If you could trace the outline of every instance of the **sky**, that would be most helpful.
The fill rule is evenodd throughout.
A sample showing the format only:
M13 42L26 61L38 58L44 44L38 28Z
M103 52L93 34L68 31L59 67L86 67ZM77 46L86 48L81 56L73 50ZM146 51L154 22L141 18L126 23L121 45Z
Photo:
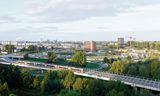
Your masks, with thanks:
M0 40L12 40L16 41L25 40L67 40L80 41L86 40L107 41L115 40L119 37L123 37L127 40L131 36L137 40L160 41L160 0L0 0Z

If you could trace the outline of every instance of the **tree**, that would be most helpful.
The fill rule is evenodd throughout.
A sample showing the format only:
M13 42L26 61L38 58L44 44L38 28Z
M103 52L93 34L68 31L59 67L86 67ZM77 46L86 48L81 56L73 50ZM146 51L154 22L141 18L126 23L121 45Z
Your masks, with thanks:
M53 63L57 61L57 55L53 52L48 52L48 62L49 62Z
M58 78L61 79L65 78L68 73L68 71L66 70L60 70L62 71L58 71L57 74Z
M77 92L73 90L70 91L66 90L62 90L58 96L80 96L80 93Z
M28 47L29 52L30 51L36 51L38 49L37 46L31 45Z
M48 84L47 82L48 86L47 84L48 88L47 91L51 93L55 93L60 91L60 81L57 79L52 79L48 80Z
M106 63L110 63L110 60L106 57L104 57L103 62Z
M105 82L100 80L90 80L88 84L87 93L88 91L88 96L105 96L107 89L106 91L106 86L107 86Z
M125 92L118 92L114 89L110 91L109 92L106 96L127 96L123 93Z
M81 66L85 66L87 62L85 53L83 52L76 52L71 61L76 64L80 65Z
M57 72L53 71L48 71L45 75L43 81L41 83L41 92L42 94L46 92L49 93L54 93L59 92L60 88L60 82L57 78Z
M75 78L74 79L74 74L71 72L69 72L66 76L64 81L63 84L65 88L70 90L73 86Z
M125 69L127 64L128 64L128 62L123 60L117 60L119 61L115 61L111 66L110 72L111 71L115 73L119 74L123 73Z
M3 80L7 81L8 84L10 88L17 88L21 87L21 85L23 82L21 73L21 69L17 66L8 66L5 72L4 71L5 79Z
M139 68L139 72L140 76L145 77L149 77L149 73L150 71L148 67L149 66L143 65L142 64Z
M47 80L45 78L41 83L41 92L42 94L45 93L45 92L47 88Z
M48 91L49 87L48 89L48 83L51 76L51 71L48 71L45 75L41 83L41 92L42 94L46 92L44 91Z
M34 88L38 90L40 87L40 79L37 77L33 79L33 88Z
M31 88L32 86L33 81L32 74L28 73L30 72L25 72L23 73L22 74L22 78L23 86L26 88Z
M12 94L8 95L11 96L16 96L18 95Z
M157 74L160 68L160 62L158 60L154 60L151 65L151 74L154 79L155 79L159 78L156 76L159 74Z
M8 84L6 83L2 84L1 82L0 85L0 96L8 96L9 95L9 91Z
M81 78L77 78L73 86L73 89L79 91L80 93L83 88L83 80Z
M7 52L9 54L14 52L15 46L13 45L5 45L5 49Z
M25 61L27 58L29 58L29 54L27 52L24 56Z
M154 95L148 90L144 89L145 90L140 90L140 95L138 96L156 96Z
M137 75L139 72L139 70L137 66L136 67L136 63L135 65L133 64L129 65L125 68L125 69L123 73L126 74L133 75Z
M127 59L130 63L132 61L132 57L131 56L127 56L126 61Z

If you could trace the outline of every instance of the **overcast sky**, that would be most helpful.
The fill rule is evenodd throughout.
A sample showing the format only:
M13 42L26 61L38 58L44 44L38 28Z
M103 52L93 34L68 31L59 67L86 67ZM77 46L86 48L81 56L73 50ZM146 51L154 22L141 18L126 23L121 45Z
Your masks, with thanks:
M0 0L0 40L41 40L39 39L48 40L46 39L53 40L116 40L117 37L125 37L126 39L130 36L136 37L137 40L160 40L160 0Z

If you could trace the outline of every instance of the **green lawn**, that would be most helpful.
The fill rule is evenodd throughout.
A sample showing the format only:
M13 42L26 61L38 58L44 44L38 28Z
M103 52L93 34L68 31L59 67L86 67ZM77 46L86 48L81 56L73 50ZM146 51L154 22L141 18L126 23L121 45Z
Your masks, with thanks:
M28 59L24 59L28 61L39 62L45 63L49 60L46 59L34 58L33 58L26 58ZM85 68L95 69L99 68L99 65L94 63L87 63L86 67ZM63 60L61 59L57 61L59 62L55 63L58 65L67 66L69 61Z
M99 68L99 65L94 63L87 63L87 64L85 68L95 69ZM69 61L64 60L60 60L56 63L59 65L66 65L67 66Z
M24 60L36 62L46 63L48 60L47 59L35 58L27 58Z
M99 68L99 65L94 63L88 63L86 66L86 68L95 69Z
M68 61L61 59L62 60L57 60L59 61L55 64L62 65L66 65L67 66L69 61Z

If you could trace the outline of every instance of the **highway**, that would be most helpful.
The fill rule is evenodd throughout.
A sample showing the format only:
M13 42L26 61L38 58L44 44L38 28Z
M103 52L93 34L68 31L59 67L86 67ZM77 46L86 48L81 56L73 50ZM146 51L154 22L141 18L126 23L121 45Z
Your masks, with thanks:
M121 75L104 72L102 72L91 70L89 70L84 73L86 74L94 75L94 77L96 77L98 79L107 80L111 80L120 81L127 85L129 85L133 87L138 87L147 89L156 91L160 91L160 82L156 81L148 80L135 77Z
M82 72L78 70L79 71L74 70L74 71L72 70L74 73L76 75L88 77L98 79L109 81L112 80L116 81L120 81L125 84L133 87L138 87L151 90L156 91L160 91L160 82L156 81L148 80L135 77L126 76L122 75L114 74L106 72L102 72L94 70L84 69L83 69L84 71ZM15 62L11 64L14 65L22 67L30 68L34 68L42 70L61 70L56 66L58 65L50 64L41 63L33 62L28 62L28 64L19 64ZM5 64L10 65L11 63L1 62L0 62L1 64ZM66 66L65 68L69 68L66 70L70 70L71 68ZM25 62L27 61L22 61ZM43 66L46 65L48 66Z

